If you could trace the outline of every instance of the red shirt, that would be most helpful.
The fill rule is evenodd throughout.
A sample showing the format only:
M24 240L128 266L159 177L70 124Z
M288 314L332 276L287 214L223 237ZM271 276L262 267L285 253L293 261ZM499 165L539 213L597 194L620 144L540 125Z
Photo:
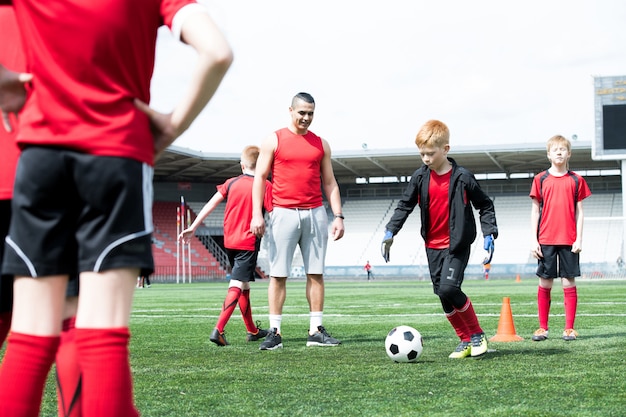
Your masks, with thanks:
M542 182L541 178L545 173L545 171L534 177L531 188L530 197L539 201L543 206L540 212L538 243L545 245L571 245L575 242L577 233L576 216L576 205L574 200L576 193L576 182L572 176L568 174L561 176L548 175ZM591 195L590 189L582 176L572 172L578 179L578 190L576 202L581 201Z
M433 171L430 172L430 179L428 192L429 194L429 211L430 227L428 231L425 246L434 249L444 249L449 247L450 243L449 208L449 190L452 171L452 170L440 176Z
M217 190L226 200L226 205L224 215L224 246L229 249L246 250L252 251L255 250L256 236L250 232L250 223L252 216L252 185L254 177L243 173L242 175L228 179L225 183L217 186ZM266 185L264 206L267 212L272 211L272 184L266 180Z
M274 153L274 159L272 169L273 195L273 205L277 207L309 209L319 207L323 204L322 200L321 179L321 162L324 156L324 151L322 139L310 131L304 135L298 135L292 132L287 127L276 132L278 140L277 147Z
M51 145L64 147L95 155L131 158L149 164L153 163L154 151L153 140L147 116L134 107L133 99L138 98L145 102L150 101L150 82L154 66L157 29L164 24L170 27L175 14L184 6L195 0L66 0L62 1L14 0L13 2L25 45L29 72L33 73L32 93L20 117L19 145Z
M7 6L0 6L0 54L0 62L8 69L18 72L23 72L26 68L25 58L13 7ZM17 121L13 115L10 115L11 124L14 132L9 133L0 125L0 200L7 200L12 198L15 173L19 152L16 142Z

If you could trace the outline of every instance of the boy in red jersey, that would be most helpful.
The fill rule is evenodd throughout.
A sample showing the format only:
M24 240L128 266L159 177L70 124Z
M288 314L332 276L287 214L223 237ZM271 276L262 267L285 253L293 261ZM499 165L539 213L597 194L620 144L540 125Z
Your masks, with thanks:
M571 152L571 142L562 136L556 135L547 141L547 157L551 164L549 169L536 175L533 180L530 196L532 200L531 223L532 238L531 245L531 254L538 259L537 275L539 280L537 300L539 324L540 328L533 333L532 340L541 341L548 339L548 320L551 301L551 291L554 279L561 277L564 295L565 317L565 329L561 338L567 341L575 340L578 335L574 328L577 305L577 292L575 277L580 275L579 254L582 249L583 211L583 200L592 194L584 178L568 169Z
M179 239L187 240L193 236L196 229L201 225L204 220L222 201L227 200L224 215L224 243L232 269L229 287L218 321L210 336L210 341L220 346L225 346L229 344L224 336L224 329L238 304L247 330L247 341L257 341L267 336L267 331L259 328L253 321L250 300L250 282L255 281L255 272L261 239L250 232L249 227L252 216L252 185L257 161L259 154L259 146L248 146L242 151L241 162L242 175L228 179L225 183L217 186L217 191L201 210L192 224L180 234ZM272 186L270 182L266 181L264 208L267 212L272 212Z
M445 314L461 342L448 357L456 359L481 356L487 352L487 341L470 300L461 289L467 264L469 259L471 246L477 234L472 205L479 210L480 221L486 250L490 248L498 234L493 202L482 190L472 173L447 156L450 148L448 127L440 121L430 120L421 127L415 140L424 165L415 171L386 228L382 246L384 261L389 262L389 253L393 238L400 230L415 207L419 205L421 216L421 234L424 240L431 278L435 294L439 296Z
M65 293L69 276L80 274L80 295L76 320L75 340L82 380L82 414L88 416L138 416L134 406L129 359L129 322L136 276L153 270L151 247L151 190L154 159L188 127L217 89L232 60L231 49L203 7L190 0L153 0L138 2L119 0L66 1L62 3L27 0L13 0L14 6L32 78L30 94L19 119L18 144L22 150L15 180L11 223L3 260L3 272L15 276L13 318L5 357L0 370L0 416L38 416L44 384L59 345ZM199 53L196 70L190 88L171 114L160 114L148 107L150 81L154 64L157 29L164 24ZM22 107L7 105L27 95L25 91L5 82L21 77L0 65L0 102L3 112L18 112Z
M306 295L310 310L310 325L306 346L338 346L341 342L329 335L322 324L324 300L324 285L323 274L328 235L328 219L323 203L322 188L335 215L330 231L334 241L340 239L344 233L344 228L340 192L331 163L331 150L327 141L308 130L313 120L315 105L313 97L307 93L298 93L292 100L290 108L291 122L289 126L273 133L262 144L253 186L253 216L250 225L251 232L260 237L264 235L265 225L262 208L265 195L265 182L271 171L273 187L273 211L270 218L270 280L268 291L270 330L264 342L260 346L260 350L274 350L283 346L281 333L282 311L286 296L286 281L291 269L291 264L296 247L300 246L307 278Z

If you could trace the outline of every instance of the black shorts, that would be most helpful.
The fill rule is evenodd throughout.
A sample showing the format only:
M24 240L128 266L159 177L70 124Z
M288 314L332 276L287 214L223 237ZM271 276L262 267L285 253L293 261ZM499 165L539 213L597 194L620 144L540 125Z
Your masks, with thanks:
M541 245L541 249L543 257L538 260L538 266L536 275L541 278L547 279L562 278L574 278L580 276L579 253L571 253L572 245Z
M450 253L449 249L436 249L426 248L427 259L433 288L435 294L439 294L439 288L445 286L451 286L460 288L464 279L464 272L468 263L470 254L470 247L460 253Z
M152 224L152 167L137 161L125 158L94 156L66 149L42 147L28 147L22 151L17 167L12 207L12 219L5 247L2 271L7 274L36 277L55 275L66 275L75 276L84 271L102 272L106 270L122 268L139 268L141 274L151 273L154 268L151 244Z
M232 269L230 278L242 282L251 282L255 281L255 271L257 263L258 251L227 249L226 250Z
M0 275L0 313L10 312L12 308L13 290L13 280L11 275ZM5 238L8 233L9 223L10 225L11 209L11 200L0 200L0 265L1 265L3 257L5 242Z

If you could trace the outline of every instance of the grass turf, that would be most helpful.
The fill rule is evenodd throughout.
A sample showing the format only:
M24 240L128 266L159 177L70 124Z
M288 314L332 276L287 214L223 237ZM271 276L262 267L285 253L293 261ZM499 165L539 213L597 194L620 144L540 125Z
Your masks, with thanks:
M325 325L332 335L344 341L340 347L305 347L309 313L302 280L289 280L282 326L284 349L275 351L258 351L258 342L246 343L243 323L237 309L225 330L231 346L219 347L209 342L208 337L217 320L227 287L227 283L179 284L159 284L137 291L131 323L131 362L134 376L136 405L144 417L173 416L224 416L257 414L273 416L619 416L624 414L626 321L626 284L622 281L578 281L579 306L576 327L580 334L578 341L566 342L560 338L564 323L561 286L555 281L550 322L550 338L543 342L531 342L530 337L537 327L536 308L536 280L515 280L467 281L462 288L473 302L482 326L490 338L496 333L503 297L510 297L515 327L523 342L489 343L490 352L480 359L451 360L447 357L459 341L443 314L429 282L408 281L328 281L326 285ZM384 339L390 329L403 323L419 329L424 339L424 353L416 364L393 363L385 354ZM255 282L251 293L254 318L267 327L267 282ZM56 416L53 380L48 378L41 416Z

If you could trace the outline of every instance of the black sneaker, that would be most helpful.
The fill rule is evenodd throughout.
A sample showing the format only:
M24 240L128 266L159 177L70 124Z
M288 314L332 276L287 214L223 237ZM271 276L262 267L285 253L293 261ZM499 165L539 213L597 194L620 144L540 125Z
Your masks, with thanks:
M247 339L246 337L247 342L256 341L260 340L264 338L268 335L269 332L260 328L260 321L256 321L257 332L255 333L247 332Z
M318 326L318 331L314 334L308 336L307 342L306 346L337 346L342 343L338 339L331 337L323 326Z
M229 345L229 344L225 338L225 336L223 332L221 334L217 328L214 328L210 336L210 341L218 345L219 346L225 346Z
M271 328L268 332L266 336L264 341L260 345L259 350L273 350L278 349L283 347L281 335L279 335L276 328Z

